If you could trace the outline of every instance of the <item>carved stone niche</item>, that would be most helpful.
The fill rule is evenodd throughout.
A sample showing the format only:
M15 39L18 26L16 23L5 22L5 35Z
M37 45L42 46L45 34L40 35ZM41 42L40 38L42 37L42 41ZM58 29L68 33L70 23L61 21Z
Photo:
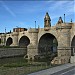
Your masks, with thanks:
M49 31L50 29L50 27L45 27L44 29L45 31Z

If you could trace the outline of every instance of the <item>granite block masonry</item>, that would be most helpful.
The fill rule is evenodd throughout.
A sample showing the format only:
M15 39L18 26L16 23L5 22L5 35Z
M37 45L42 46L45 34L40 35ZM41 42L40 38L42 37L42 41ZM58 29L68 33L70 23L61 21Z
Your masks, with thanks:
M49 12L47 12L44 18L44 28L39 28L41 27L36 28L32 28L28 29L24 28L14 28L13 32L3 34L2 32L0 35L0 45L3 46L1 45L8 46L17 46L26 47L27 49L27 53L28 59L33 59L37 56L41 56L40 57L44 54L50 52L54 53L57 52L57 56L51 61L51 63L56 64L61 64L70 62L70 59L73 54L73 50L75 49L75 23L72 22L72 21L68 23L67 22L63 22L62 17L59 17L59 19L57 23L55 24L57 25L51 26L51 19L48 13Z

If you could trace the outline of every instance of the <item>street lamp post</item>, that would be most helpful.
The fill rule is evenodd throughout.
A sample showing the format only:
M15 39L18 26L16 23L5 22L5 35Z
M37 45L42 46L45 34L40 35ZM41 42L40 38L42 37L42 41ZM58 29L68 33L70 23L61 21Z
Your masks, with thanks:
M36 20L35 22L35 30L36 28Z
M64 24L65 22L65 13L64 15Z
M6 47L6 26L5 28L5 38L4 43Z

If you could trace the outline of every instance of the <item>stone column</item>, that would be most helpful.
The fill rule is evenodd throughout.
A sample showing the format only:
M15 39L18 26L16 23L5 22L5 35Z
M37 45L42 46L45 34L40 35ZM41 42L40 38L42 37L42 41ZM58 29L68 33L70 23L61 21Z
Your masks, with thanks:
M12 34L13 38L13 46L18 46L18 32L13 32L13 36Z
M5 35L6 34L2 34L1 37L1 45L5 45L6 43L5 38L6 40Z
M62 23L60 27L59 25L57 28L58 32L58 56L60 60L59 60L61 64L64 63L68 63L70 59L71 55L71 51L70 42L70 34L71 24Z
M53 59L52 62L52 63L57 64L62 64L70 62L71 53L70 40L70 30L72 26L72 24L68 23L61 23L60 25L58 24L56 28L57 29L58 41L58 56Z
M30 29L29 32L31 35L31 41L27 48L27 51L28 59L34 59L34 56L37 55L38 55L38 30L36 29Z

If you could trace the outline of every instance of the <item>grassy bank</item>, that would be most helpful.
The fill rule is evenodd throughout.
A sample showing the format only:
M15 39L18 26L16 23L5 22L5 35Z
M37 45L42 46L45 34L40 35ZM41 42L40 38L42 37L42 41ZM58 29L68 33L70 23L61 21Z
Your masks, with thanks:
M54 66L49 65L48 66L46 62L35 62L31 61L29 62L25 59L22 57L14 57L12 58L4 58L0 59L0 75L15 75L26 74L34 72L48 68L52 67Z

